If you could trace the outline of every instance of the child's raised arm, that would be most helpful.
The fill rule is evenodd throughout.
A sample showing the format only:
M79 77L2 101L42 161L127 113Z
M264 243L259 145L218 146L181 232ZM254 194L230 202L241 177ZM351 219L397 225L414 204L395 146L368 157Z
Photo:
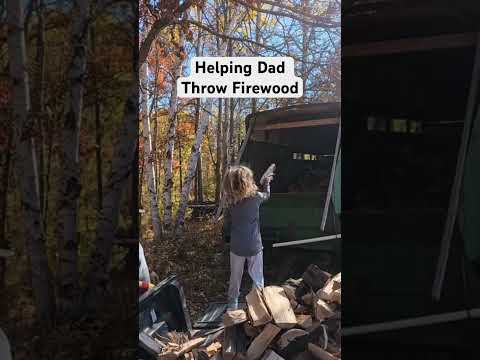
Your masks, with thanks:
M261 200L261 202L268 200L270 196L270 183L273 179L275 168L276 170L276 166L274 163L270 165L262 176L260 182L260 187L261 185L263 191L259 192L259 196Z
M262 189L262 191L258 192L258 195L262 203L270 198L270 181L272 180L267 180L269 181L264 181L262 185L261 183Z

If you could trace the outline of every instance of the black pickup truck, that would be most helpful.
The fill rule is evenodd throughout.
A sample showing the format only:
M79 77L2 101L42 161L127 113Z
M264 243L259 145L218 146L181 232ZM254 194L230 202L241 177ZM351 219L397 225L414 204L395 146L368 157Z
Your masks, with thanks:
M139 344L137 360L155 360L162 349L160 344L153 337L165 335L168 331L176 331L185 333L191 335L195 332L200 336L206 337L205 342L212 341L222 327L222 316L227 308L227 303L213 303L209 304L205 313L199 320L192 324L186 302L185 296L181 286L176 276L172 275L164 280L160 283L140 296L139 303Z
M156 335L160 335L173 330L185 332L190 332L192 328L182 288L174 275L164 280L155 287L141 295L139 299L139 341L138 358L143 360L156 359L156 355L161 352L161 346L152 338Z

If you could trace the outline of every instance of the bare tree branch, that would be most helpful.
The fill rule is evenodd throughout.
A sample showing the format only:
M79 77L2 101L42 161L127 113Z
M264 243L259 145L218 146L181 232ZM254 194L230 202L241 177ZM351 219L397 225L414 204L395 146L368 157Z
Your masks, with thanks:
M328 18L308 14L299 10L295 8L266 0L261 0L262 2L273 6L277 6L284 9L291 11L289 12L285 12L273 10L263 9L252 5L242 0L232 0L235 2L253 10L263 13L268 14L275 15L281 17L285 17L290 18L311 26L314 27L331 28L335 28L340 26L340 24L335 22L328 22ZM302 14L300 16L296 14Z
M195 20L187 19L188 20L178 21L174 23L180 24L183 22L187 22L199 28L204 30L213 35L226 39L238 42L249 43L270 51L280 55L292 57L295 61L309 63L304 60L291 54L282 51L277 48L257 42L257 41L246 38L241 38L228 35L221 33L210 28L202 24ZM310 64L316 64L315 62Z
M152 44L157 37L161 30L175 22L176 18L181 14L188 10L193 4L193 0L185 0L181 5L170 14L165 16L158 19L153 23L149 32L147 36L143 42L140 47L139 54L139 66L141 66L146 60L151 48Z

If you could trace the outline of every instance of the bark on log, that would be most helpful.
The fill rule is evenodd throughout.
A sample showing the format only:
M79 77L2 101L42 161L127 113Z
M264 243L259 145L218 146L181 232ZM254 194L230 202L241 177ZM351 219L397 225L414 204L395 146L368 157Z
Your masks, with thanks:
M256 337L250 345L247 351L247 360L255 360L260 359L262 355L265 351L269 345L278 334L281 330L280 328L270 323L265 326L265 327L261 333Z

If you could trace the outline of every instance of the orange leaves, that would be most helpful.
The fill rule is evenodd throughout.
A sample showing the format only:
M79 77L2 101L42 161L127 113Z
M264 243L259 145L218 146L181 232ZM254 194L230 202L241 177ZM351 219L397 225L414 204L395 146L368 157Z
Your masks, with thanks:
M173 54L169 54L168 50L163 47L157 41L154 45L149 54L147 58L147 62L149 70L152 75L151 77L156 80L155 86L156 86L158 91L162 92L165 88L168 74L171 71L174 64L175 58Z
M193 121L189 120L191 121L186 121L180 122L177 127L177 130L178 136L184 137L186 136L190 136L195 134L195 127Z
M172 161L172 165L174 170L177 172L180 168L180 162L176 159L174 158Z
M185 33L185 37L188 41L192 42L194 38L193 35L193 31L190 29L188 29Z

